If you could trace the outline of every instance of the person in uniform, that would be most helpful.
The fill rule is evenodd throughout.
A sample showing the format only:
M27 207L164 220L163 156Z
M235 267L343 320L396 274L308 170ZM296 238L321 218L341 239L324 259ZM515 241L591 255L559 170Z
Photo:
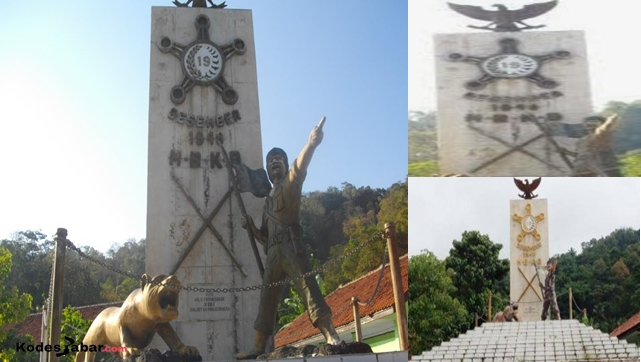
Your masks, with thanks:
M546 264L547 274L545 277L545 285L539 283L540 286L544 294L543 309L541 317L542 320L546 320L548 316L548 311L551 307L552 313L556 315L558 320L561 320L560 314L557 302L555 291L555 283L556 269L557 263L551 259L549 259Z
M316 147L321 143L323 136L322 128L325 121L325 116L312 131L306 144L289 169L287 155L281 148L274 148L268 152L266 159L267 172L273 187L265 201L261 229L257 228L249 215L241 220L241 226L250 230L256 239L264 245L267 258L263 278L263 285L281 281L286 277L295 278L311 270L311 265L302 242L302 229L299 219L303 183L306 177L306 172ZM323 296L314 275L294 281L295 288L302 299L312 324L319 329L329 344L339 344L340 340L332 322L332 313ZM272 335L277 315L277 309L283 285L261 289L258 315L254 324L255 340L252 352L237 354L237 359L254 359L264 353L268 337Z

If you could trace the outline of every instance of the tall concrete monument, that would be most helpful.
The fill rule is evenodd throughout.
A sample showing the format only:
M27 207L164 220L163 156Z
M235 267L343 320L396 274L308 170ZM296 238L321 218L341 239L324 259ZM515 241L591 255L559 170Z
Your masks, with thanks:
M523 192L520 200L510 200L510 300L517 302L519 306L519 321L533 321L540 320L542 310L543 296L539 283L540 282L535 265L544 269L549 256L547 199L537 199L533 192L540 182L540 177L531 183L514 179L517 185Z
M179 316L172 324L182 341L197 348L205 361L233 359L238 351L252 348L255 314L258 309L259 291L228 292L219 290L225 288L240 288L262 284L258 261L246 231L241 228L240 221L245 212L255 218L261 215L263 200L248 193L234 194L240 190L231 184L232 165L245 165L251 169L262 169L262 151L254 41L251 11L201 7L152 7L149 118L149 138L146 273L153 275L174 273L187 289L180 293ZM151 345L163 348L162 341Z
M547 3L528 5L521 9L512 11L500 4L497 11L489 11L477 6L449 4L452 9L470 17L491 21L490 25L469 27L492 31L484 33L435 34L436 78L438 105L438 125L439 167L442 174L464 174L482 176L560 176L572 174L577 141L584 133L582 121L592 113L585 41L581 31L521 31L542 27L526 25L521 20L544 13L556 5L556 0Z

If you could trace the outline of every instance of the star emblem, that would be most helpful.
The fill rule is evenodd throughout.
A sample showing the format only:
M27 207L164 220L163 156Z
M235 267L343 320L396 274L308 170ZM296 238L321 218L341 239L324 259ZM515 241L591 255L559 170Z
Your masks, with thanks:
M499 79L506 79L523 78L532 82L536 83L539 87L547 89L556 88L560 83L543 76L539 73L542 64L551 60L560 59L566 59L572 56L570 52L563 50L557 51L542 55L536 56L532 56L518 52L518 41L513 38L505 38L498 41L501 48L500 53L485 57L468 56L458 53L451 53L447 56L448 60L457 62L461 61L476 64L479 66L483 74L480 78L467 82L464 86L470 90L479 90L485 88L486 85Z
M526 208L525 215L521 216L513 213L513 220L521 224L521 230L516 240L520 243L522 242L525 235L530 234L538 241L542 238L536 229L537 224L545 218L544 212L539 214L540 215L534 216L531 213L531 204L527 203Z
M208 30L210 26L210 19L205 15L201 14L196 17L195 25L198 32L197 39L188 45L184 45L173 41L168 37L163 37L158 44L159 49L164 53L170 53L180 60L184 76L180 84L173 87L170 92L170 98L174 104L181 104L186 100L186 95L195 85L206 86L211 85L221 96L224 104L234 105L238 99L238 94L225 80L223 74L225 61L235 55L245 54L246 48L244 41L238 38L226 46L219 46L210 40Z

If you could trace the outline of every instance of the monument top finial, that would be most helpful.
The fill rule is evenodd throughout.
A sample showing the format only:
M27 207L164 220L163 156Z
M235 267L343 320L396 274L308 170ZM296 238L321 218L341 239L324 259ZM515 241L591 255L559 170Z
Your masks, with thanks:
M519 189L519 190L523 191L523 194L519 194L518 196L524 199L533 199L539 196L533 194L534 190L538 187L541 181L541 177L538 178L534 179L531 184L526 178L525 182L521 180L514 178L514 182Z
M226 7L227 6L225 1L218 5L214 4L212 0L189 0L185 3L182 3L176 0L172 2L178 7L188 7L191 2L193 8L194 7L198 7L207 8L207 2L209 2L211 8L217 8L221 9Z
M513 32L544 27L545 25L530 26L522 22L523 20L535 17L543 14L549 11L557 5L557 0L546 2L527 5L517 10L509 10L504 4L496 4L491 6L498 8L494 11L484 9L480 6L453 4L455 3L448 3L449 7L453 10L463 15L479 20L490 21L490 24L483 26L478 26L468 25L472 28L500 32Z

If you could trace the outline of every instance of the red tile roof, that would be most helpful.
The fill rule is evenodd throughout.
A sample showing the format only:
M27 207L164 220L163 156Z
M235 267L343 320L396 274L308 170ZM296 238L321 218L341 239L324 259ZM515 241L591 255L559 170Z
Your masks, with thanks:
M619 326L613 331L610 334L610 336L619 338L619 336L626 334L626 333L635 328L639 328L640 320L640 313L637 313Z
M368 301L374 293L380 273L380 268L339 288L325 298L333 313L333 323L336 328L353 322L352 297L356 297L362 302ZM320 333L311 323L306 312L293 321L290 325L278 332L275 337L275 346L278 347L311 337ZM394 298L389 264L387 264L379 288L377 295L372 302L366 306L360 306L359 310L361 317L371 316L377 312L394 306ZM401 280L403 285L404 299L407 302L408 294L408 255L400 257Z
M29 334L37 341L39 341L41 335L42 313L30 314L23 323L17 324L9 325L4 329L17 329L18 335L24 335ZM114 302L74 308L79 311L85 319L92 320L103 310L109 307L120 307L123 302Z

